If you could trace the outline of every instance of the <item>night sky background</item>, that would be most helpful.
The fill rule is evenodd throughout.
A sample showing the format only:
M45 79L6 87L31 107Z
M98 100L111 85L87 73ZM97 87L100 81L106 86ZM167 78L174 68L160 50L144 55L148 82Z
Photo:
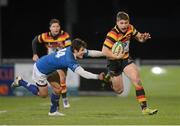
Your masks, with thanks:
M73 0L72 7L75 2L77 9L77 16L73 17L74 12L72 10L72 16L68 17L66 15L66 0L51 0L47 1L43 0L9 0L7 6L1 7L2 27L2 58L18 58L16 59L32 58L32 40L36 35L40 34L49 30L49 22L51 18L55 18L59 19L61 23L62 29L70 33L72 39L77 37L81 38L86 41L87 41L89 49L94 49L101 50L105 38L107 33L115 24L116 15L118 11L126 11L129 15L131 24L133 24L138 31L143 32L150 32L152 39L142 44L137 42L136 40L132 39L130 47L130 53L133 58L146 59L180 59L180 25L179 27L180 19L180 11L178 1L154 1L148 0L144 1L122 0ZM73 20L72 31L68 31L65 26L69 25L68 24L67 19ZM71 12L71 8L69 8L69 12Z

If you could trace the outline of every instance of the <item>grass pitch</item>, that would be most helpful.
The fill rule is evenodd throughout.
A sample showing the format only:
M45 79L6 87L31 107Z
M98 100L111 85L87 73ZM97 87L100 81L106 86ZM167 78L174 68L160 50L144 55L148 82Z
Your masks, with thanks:
M107 97L88 96L84 97L80 96L76 97L69 97L71 108L69 109L63 109L61 104L60 111L66 114L64 117L50 117L47 115L49 110L50 102L49 98L44 99L37 97L0 97L0 125L63 125L124 125L180 125L180 76L180 67L164 67L165 72L162 74L156 75L151 72L151 67L141 67L141 74L148 101L149 106L153 108L158 108L159 111L157 115L150 116L146 115L146 116L142 115L139 105L135 98L135 92L132 86L131 92L128 97L109 96Z

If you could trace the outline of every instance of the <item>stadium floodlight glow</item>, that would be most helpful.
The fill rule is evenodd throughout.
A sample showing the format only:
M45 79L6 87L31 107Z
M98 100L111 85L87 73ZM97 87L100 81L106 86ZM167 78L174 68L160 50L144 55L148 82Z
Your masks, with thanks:
M152 73L157 75L165 73L165 70L163 68L156 66L157 67L152 67L151 71Z

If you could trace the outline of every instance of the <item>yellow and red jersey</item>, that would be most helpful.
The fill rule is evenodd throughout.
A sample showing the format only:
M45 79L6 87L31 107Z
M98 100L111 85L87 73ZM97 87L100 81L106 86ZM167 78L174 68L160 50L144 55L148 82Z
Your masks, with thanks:
M42 43L46 45L46 48L51 49L57 49L57 50L71 45L71 42L70 37L68 33L63 31L62 29L59 34L55 36L53 36L52 37L51 32L47 32L43 33L38 36L38 40L41 44Z
M120 41L122 42L124 46L125 56L122 58L124 59L129 57L129 49L130 39L135 36L136 36L137 32L138 33L136 29L135 29L133 25L129 24L128 28L126 33L122 33L118 27L117 24L114 28L113 27L111 31L109 31L107 35L103 45L110 49L112 49L113 46L115 42Z

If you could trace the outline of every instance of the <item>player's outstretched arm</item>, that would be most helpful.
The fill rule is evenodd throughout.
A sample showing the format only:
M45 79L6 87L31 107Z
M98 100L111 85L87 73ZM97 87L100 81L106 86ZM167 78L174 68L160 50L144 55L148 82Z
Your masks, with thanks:
M99 74L94 74L90 72L86 71L80 66L75 69L75 73L76 73L83 77L87 79L96 79L103 80L104 79L104 75L105 75L103 72L98 75Z
M33 55L32 59L33 61L37 61L39 58L37 54L37 46L38 40L38 36L36 36L32 41L32 47Z
M90 57L103 57L104 56L102 52L97 50L87 50L87 56ZM85 52L85 54L86 54L86 53Z

